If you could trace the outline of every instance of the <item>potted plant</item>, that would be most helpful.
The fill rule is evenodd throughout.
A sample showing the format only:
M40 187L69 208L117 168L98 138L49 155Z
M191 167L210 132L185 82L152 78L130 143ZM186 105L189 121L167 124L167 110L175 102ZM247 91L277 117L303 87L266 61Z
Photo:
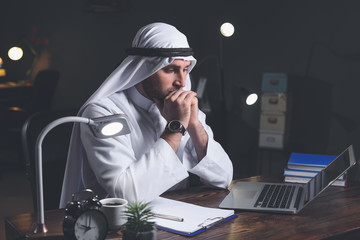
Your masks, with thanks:
M127 218L127 221L122 227L123 240L156 240L156 234L157 228L156 230L155 222L149 220L154 216L150 208L147 203L138 202L140 203L133 202L128 204L126 208L125 214Z

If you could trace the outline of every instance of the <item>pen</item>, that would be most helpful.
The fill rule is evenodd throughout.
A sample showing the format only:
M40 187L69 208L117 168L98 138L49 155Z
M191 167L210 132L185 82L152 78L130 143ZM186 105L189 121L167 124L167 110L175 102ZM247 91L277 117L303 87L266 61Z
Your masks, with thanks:
M208 229L218 224L225 222L225 218L220 218L220 219L214 222L207 225L202 225L200 226L204 229Z
M183 222L184 220L183 218L175 216L168 215L156 213L152 214L155 216L153 217L161 218L174 221Z

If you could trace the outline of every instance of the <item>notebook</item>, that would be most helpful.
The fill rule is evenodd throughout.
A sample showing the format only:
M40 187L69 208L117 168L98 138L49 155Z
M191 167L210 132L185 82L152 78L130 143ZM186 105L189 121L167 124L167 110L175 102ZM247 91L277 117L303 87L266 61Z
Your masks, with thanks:
M219 205L220 208L231 209L237 209L279 213L296 214L309 204L314 199L356 163L353 146L351 145L339 155L322 170L317 174L308 182L304 184L294 183L277 183L255 182L237 182L228 194Z

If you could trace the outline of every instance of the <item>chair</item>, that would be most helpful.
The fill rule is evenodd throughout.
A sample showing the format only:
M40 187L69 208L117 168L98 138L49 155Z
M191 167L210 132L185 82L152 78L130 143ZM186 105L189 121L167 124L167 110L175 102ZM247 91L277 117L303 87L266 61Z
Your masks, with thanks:
M3 122L7 121L9 128L14 127L20 130L23 124L27 118L31 115L36 112L45 111L49 111L51 107L52 101L56 90L60 75L57 70L41 70L37 75L34 81L32 88L32 93L30 99L23 100L15 105L7 106L6 109L1 109L2 112L7 115L2 116L2 120Z
M73 123L66 123L61 125L60 125L50 131L45 138L42 145L43 168L44 210L53 209L57 209L59 205L62 185L67 156L68 149ZM35 148L37 137L45 126L56 119L66 116L76 116L77 110L63 110L57 111L39 112L32 115L25 121L21 131L21 136L24 155L26 163L26 171L27 177L30 183L33 199L34 210L37 211L36 177L35 154Z
M10 153L17 158L21 155L21 136L20 138L21 127L29 116L37 112L44 111L49 111L51 107L53 96L54 96L59 79L60 73L56 70L42 70L37 75L33 84L30 99L22 99L22 95L17 97L22 100L12 105L0 107L0 146L2 151Z
M37 75L34 82L33 87L33 96L27 110L32 113L40 111L48 111L51 107L52 101L56 91L57 86L60 76L59 72L56 70L41 70Z

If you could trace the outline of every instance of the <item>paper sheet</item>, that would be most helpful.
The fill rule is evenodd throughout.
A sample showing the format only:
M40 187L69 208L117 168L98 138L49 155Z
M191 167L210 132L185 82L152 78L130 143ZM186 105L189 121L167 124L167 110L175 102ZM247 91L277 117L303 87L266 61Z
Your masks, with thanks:
M203 226L210 226L214 223L222 220L233 215L235 210L228 210L216 208L212 208L204 207L179 201L159 197L151 202L149 205L154 213L163 214L184 218L183 222L181 222L159 218L155 218L156 225L172 230L184 233L189 234L193 233L203 228Z

